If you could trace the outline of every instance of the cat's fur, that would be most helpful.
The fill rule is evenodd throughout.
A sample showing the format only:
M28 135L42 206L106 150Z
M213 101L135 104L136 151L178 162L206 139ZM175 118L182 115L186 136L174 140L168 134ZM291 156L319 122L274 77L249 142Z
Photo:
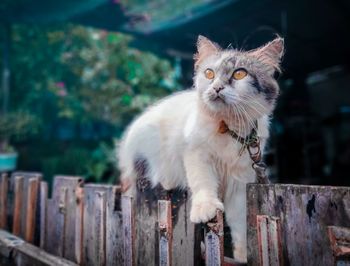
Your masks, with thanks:
M230 226L234 247L235 260L246 261L246 183L255 181L256 176L247 150L239 157L241 145L228 134L218 133L220 121L224 120L230 129L234 130L242 137L249 135L254 125L254 121L258 121L258 134L261 139L262 150L268 137L269 117L273 110L279 90L278 84L273 77L274 72L280 70L280 62L284 48L283 39L278 38L262 47L248 52L231 49L223 50L216 44L199 35L197 46L198 51L195 58L194 90L177 93L164 99L151 107L135 120L127 130L119 148L119 167L122 173L122 182L130 185L128 193L135 193L135 164L137 160L146 160L148 167L148 175L153 185L160 183L166 189L172 189L176 187L190 187L192 194L192 206L190 214L191 220L196 223L205 222L214 217L217 209L225 210L227 224ZM241 80L232 79L233 70L244 67L249 74ZM207 68L214 70L215 78L211 81L205 77L204 73ZM214 89L221 88L218 94Z

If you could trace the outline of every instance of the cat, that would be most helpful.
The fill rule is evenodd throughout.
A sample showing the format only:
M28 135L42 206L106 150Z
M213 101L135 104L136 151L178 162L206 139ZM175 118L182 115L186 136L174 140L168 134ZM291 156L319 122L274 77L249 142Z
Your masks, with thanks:
M246 183L256 182L256 175L252 167L252 162L247 150L241 150L242 144L227 134L218 132L221 120L240 137L246 138L256 126L262 151L269 135L269 121L279 93L279 87L273 73L281 71L280 65L284 50L284 40L277 36L274 40L259 48L249 51L230 49L223 49L205 37L199 35L197 43L197 52L194 57L194 88L169 96L150 107L129 126L120 143L118 150L118 159L122 182L126 194L134 195L136 190L135 180L137 175L135 167L139 159L147 162L147 175L154 186L160 183L166 190L189 187L192 192L190 218L193 223L206 222L214 217L217 209L225 211L226 221L230 228L234 249L234 260L241 262L247 261L246 219Z

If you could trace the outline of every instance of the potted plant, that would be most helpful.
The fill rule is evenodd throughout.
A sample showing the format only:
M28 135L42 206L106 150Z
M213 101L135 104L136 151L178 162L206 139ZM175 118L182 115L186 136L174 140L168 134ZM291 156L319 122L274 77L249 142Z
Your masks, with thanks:
M27 136L36 132L38 127L37 119L33 116L28 113L21 111L9 113L0 117L0 171L11 171L16 168L17 160L18 155L13 146L9 145L11 140L17 140L22 139Z

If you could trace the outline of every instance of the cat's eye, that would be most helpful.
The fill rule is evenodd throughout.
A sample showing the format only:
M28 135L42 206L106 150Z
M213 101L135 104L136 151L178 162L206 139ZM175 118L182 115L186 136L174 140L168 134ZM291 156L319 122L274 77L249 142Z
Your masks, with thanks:
M206 69L204 73L206 78L212 80L210 79L214 79L215 75L214 71L213 70L208 68L209 69Z
M246 70L241 68L242 69L238 69L233 72L232 77L236 80L240 80L246 77L248 73L247 72Z

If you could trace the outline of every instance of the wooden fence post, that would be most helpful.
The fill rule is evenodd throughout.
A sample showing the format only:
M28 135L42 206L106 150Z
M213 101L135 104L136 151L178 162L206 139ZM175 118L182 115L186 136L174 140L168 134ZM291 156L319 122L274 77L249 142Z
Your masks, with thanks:
M272 217L265 215L257 215L257 228L258 238L259 260L261 266L267 266L271 265L276 266L283 265L282 256L282 247L280 227L280 219L276 217Z
M350 187L344 187L316 186L302 185L272 184L268 185L258 184L247 184L247 204L249 212L247 214L247 251L248 265L261 265L261 259L264 264L271 265L334 265L334 255L327 236L329 224L339 227L349 227L350 223L350 209L348 208L350 200ZM278 241L280 235L282 240Z
M195 224L190 221L191 197L189 190L185 191L181 190L175 190L170 193L172 216L172 265L200 265L202 262L201 250L202 230L200 224Z
M82 264L87 265L99 266L106 265L121 265L123 258L122 254L123 247L123 243L120 238L122 234L122 217L118 201L120 200L120 186L88 184L84 188L84 199L83 238L83 255Z
M40 182L38 178L30 178L28 181L27 195L27 199L26 203L27 207L26 214L24 238L27 242L32 243L34 242L35 233L36 221L36 212L38 204L39 185L39 181Z
M40 184L40 248L44 249L47 239L47 205L48 191L48 187L47 182L43 181L41 181Z
M158 217L159 239L159 266L172 266L172 220L171 205L171 201L167 200L158 200Z
M76 228L77 209L81 201L78 200L76 196L76 190L79 190L83 182L80 177L60 176L55 176L54 180L52 198L47 200L46 233L46 242L44 246L44 249L55 255L61 256L70 260L76 262L79 257L79 251L82 247L77 247L78 243L76 238L82 233L77 231L83 229L80 227Z
M223 214L221 211L217 211L217 214L213 221L207 222L206 226L205 243L206 250L205 255L206 261L206 265L211 266L219 266L224 265L224 231Z
M12 231L14 235L19 236L21 235L21 218L23 199L23 193L24 187L23 189L24 183L24 178L21 176L15 176L14 181L14 203L13 218L13 222Z
M330 248L332 249L334 258L334 265L350 265L350 228L348 227L329 226L327 227L328 231L328 235L330 242Z
M8 181L7 174L3 173L2 173L0 177L0 229L6 229L7 227L7 206L8 188Z
M84 187L83 189L84 181L80 180L75 190L76 205L76 209L75 230L75 246L74 244L75 252L75 260L79 265L82 261L82 257L83 237L83 230L84 204Z
M134 218L134 214L133 207L134 206L132 198L127 196L122 196L121 202L122 208L122 212L123 218L122 216L123 226L123 259L124 257L123 264L125 266L134 266L135 264L134 242L135 238Z
M16 235L25 239L30 243L39 244L39 236L40 232L38 227L40 215L39 188L39 184L42 177L40 173L22 172L14 172L11 177L11 186L14 192L13 217L12 232Z

